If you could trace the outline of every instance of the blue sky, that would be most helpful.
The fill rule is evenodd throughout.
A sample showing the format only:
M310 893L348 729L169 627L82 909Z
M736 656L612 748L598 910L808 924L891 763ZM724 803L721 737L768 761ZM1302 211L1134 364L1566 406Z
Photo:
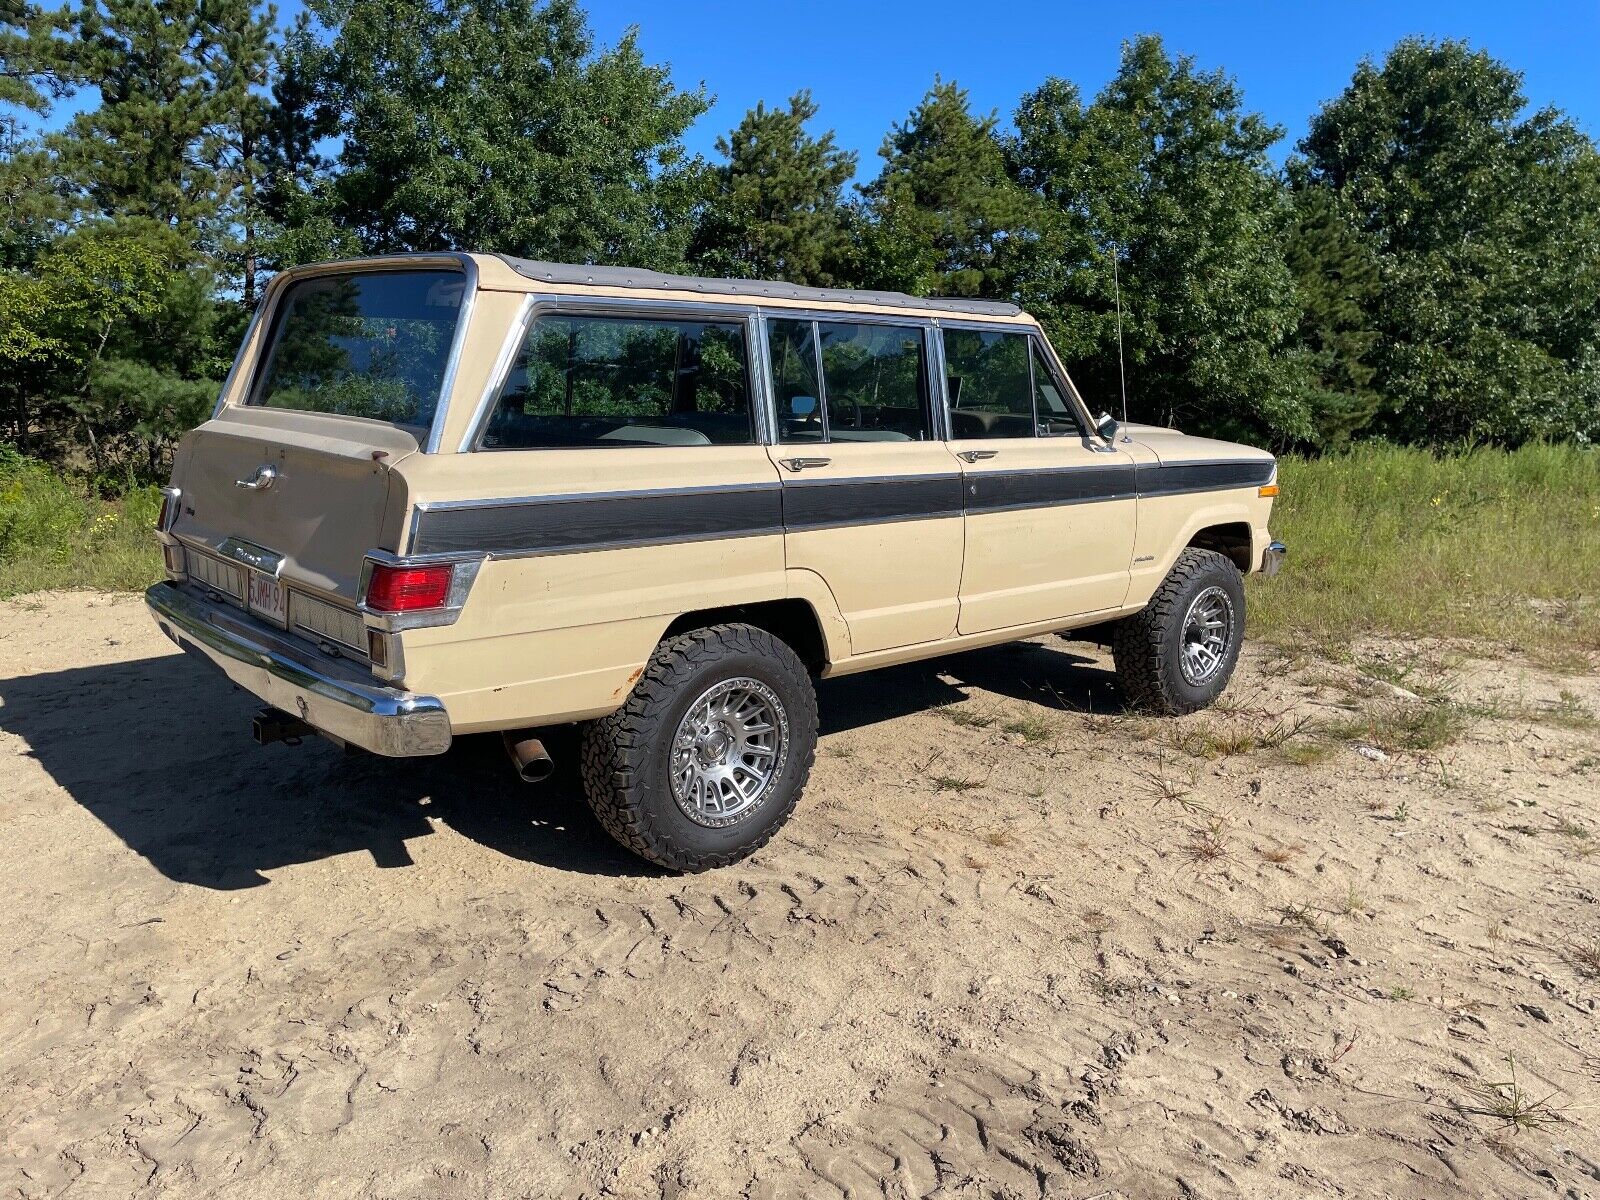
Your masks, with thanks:
M1052 73L1071 79L1089 99L1115 72L1122 42L1142 32L1162 34L1171 52L1193 55L1201 67L1227 70L1242 87L1246 105L1287 130L1272 156L1281 163L1319 105L1342 89L1362 56L1378 57L1408 33L1465 39L1524 73L1524 91L1534 105L1556 104L1593 137L1600 139L1600 0L1458 0L1454 3L1354 0L1315 3L1267 2L1050 3L1040 0L814 0L809 4L743 0L585 0L597 41L610 46L635 24L647 61L669 64L678 87L704 86L716 102L688 134L689 149L711 156L716 140L759 100L781 105L797 89L809 87L821 108L816 127L835 129L840 146L859 152L859 179L870 179L878 170L877 150L892 122L903 120L937 75L968 88L974 108L1008 122L1019 96ZM92 99L87 96L59 105L49 124L59 125ZM284 19L301 7L297 0L278 0Z
M1535 105L1553 103L1568 111L1593 138L1600 130L1600 0L1422 3L1339 0L1317 3L1053 3L1036 0L814 0L809 4L722 0L679 0L651 5L621 0L587 0L597 38L612 45L629 25L639 25L641 48L649 61L669 63L678 86L705 85L718 102L690 133L690 148L710 155L715 140L759 100L780 104L798 88L809 87L821 108L817 124L836 129L840 145L860 152L862 178L876 174L878 148L891 122L903 119L938 73L968 88L975 108L1008 119L1020 95L1050 74L1067 77L1090 97L1115 73L1121 43L1138 33L1161 33L1171 51L1193 55L1203 68L1223 68L1241 84L1247 105L1288 131L1273 155L1281 162L1319 104L1341 91L1362 56L1380 57L1396 40L1411 33L1466 39L1525 73L1525 91Z

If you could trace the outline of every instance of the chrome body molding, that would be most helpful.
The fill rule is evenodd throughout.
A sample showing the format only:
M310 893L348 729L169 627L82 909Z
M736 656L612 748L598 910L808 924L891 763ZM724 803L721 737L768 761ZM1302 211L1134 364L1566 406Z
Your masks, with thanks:
M392 758L442 754L453 741L449 715L439 699L380 685L366 670L344 659L328 658L230 606L203 598L172 583L157 583L146 592L146 601L160 629L180 647L211 662L228 678L269 705L299 717L327 736Z
M1263 552L1260 568L1260 572L1267 577L1275 576L1281 570L1287 554L1287 548L1284 543L1277 541L1272 541Z

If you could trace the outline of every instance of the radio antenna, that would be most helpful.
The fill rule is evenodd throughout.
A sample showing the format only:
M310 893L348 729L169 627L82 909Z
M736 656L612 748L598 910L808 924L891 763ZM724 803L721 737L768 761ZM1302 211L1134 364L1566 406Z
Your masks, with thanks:
M1114 242L1111 249L1113 268L1114 288L1116 308L1116 325L1119 361L1119 379L1122 407L1122 422L1125 427L1128 422L1128 411L1123 339L1123 329L1122 308L1120 296L1120 278L1118 264L1120 249Z

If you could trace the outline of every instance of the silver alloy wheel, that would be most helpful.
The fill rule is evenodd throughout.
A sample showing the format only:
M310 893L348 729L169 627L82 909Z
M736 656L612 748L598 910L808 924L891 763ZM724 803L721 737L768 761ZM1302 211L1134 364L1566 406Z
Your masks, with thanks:
M675 800L685 815L701 826L721 827L738 821L764 799L783 770L789 747L789 728L784 706L774 690L758 680L749 677L725 680L712 686L690 705L678 727L671 747L671 784Z
M1190 605L1183 623L1180 651L1180 668L1186 682L1193 686L1200 686L1210 681L1220 670L1226 658L1234 630L1235 617L1233 601L1224 588L1214 585L1203 590Z

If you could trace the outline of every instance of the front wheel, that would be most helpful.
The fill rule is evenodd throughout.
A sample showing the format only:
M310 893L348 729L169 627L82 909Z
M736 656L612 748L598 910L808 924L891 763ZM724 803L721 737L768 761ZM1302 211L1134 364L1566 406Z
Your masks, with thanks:
M1143 610L1116 623L1111 643L1119 681L1133 707L1166 715L1181 715L1209 705L1221 694L1230 679L1240 653L1245 621L1245 599L1240 572L1232 561L1217 552L1190 547L1182 551L1166 579Z
M809 675L791 648L768 632L745 624L726 624L688 632L660 644L626 704L614 714L588 724L583 732L582 771L588 802L605 829L628 849L667 868L691 872L729 864L753 853L777 832L794 808L813 763L817 730L816 702Z

